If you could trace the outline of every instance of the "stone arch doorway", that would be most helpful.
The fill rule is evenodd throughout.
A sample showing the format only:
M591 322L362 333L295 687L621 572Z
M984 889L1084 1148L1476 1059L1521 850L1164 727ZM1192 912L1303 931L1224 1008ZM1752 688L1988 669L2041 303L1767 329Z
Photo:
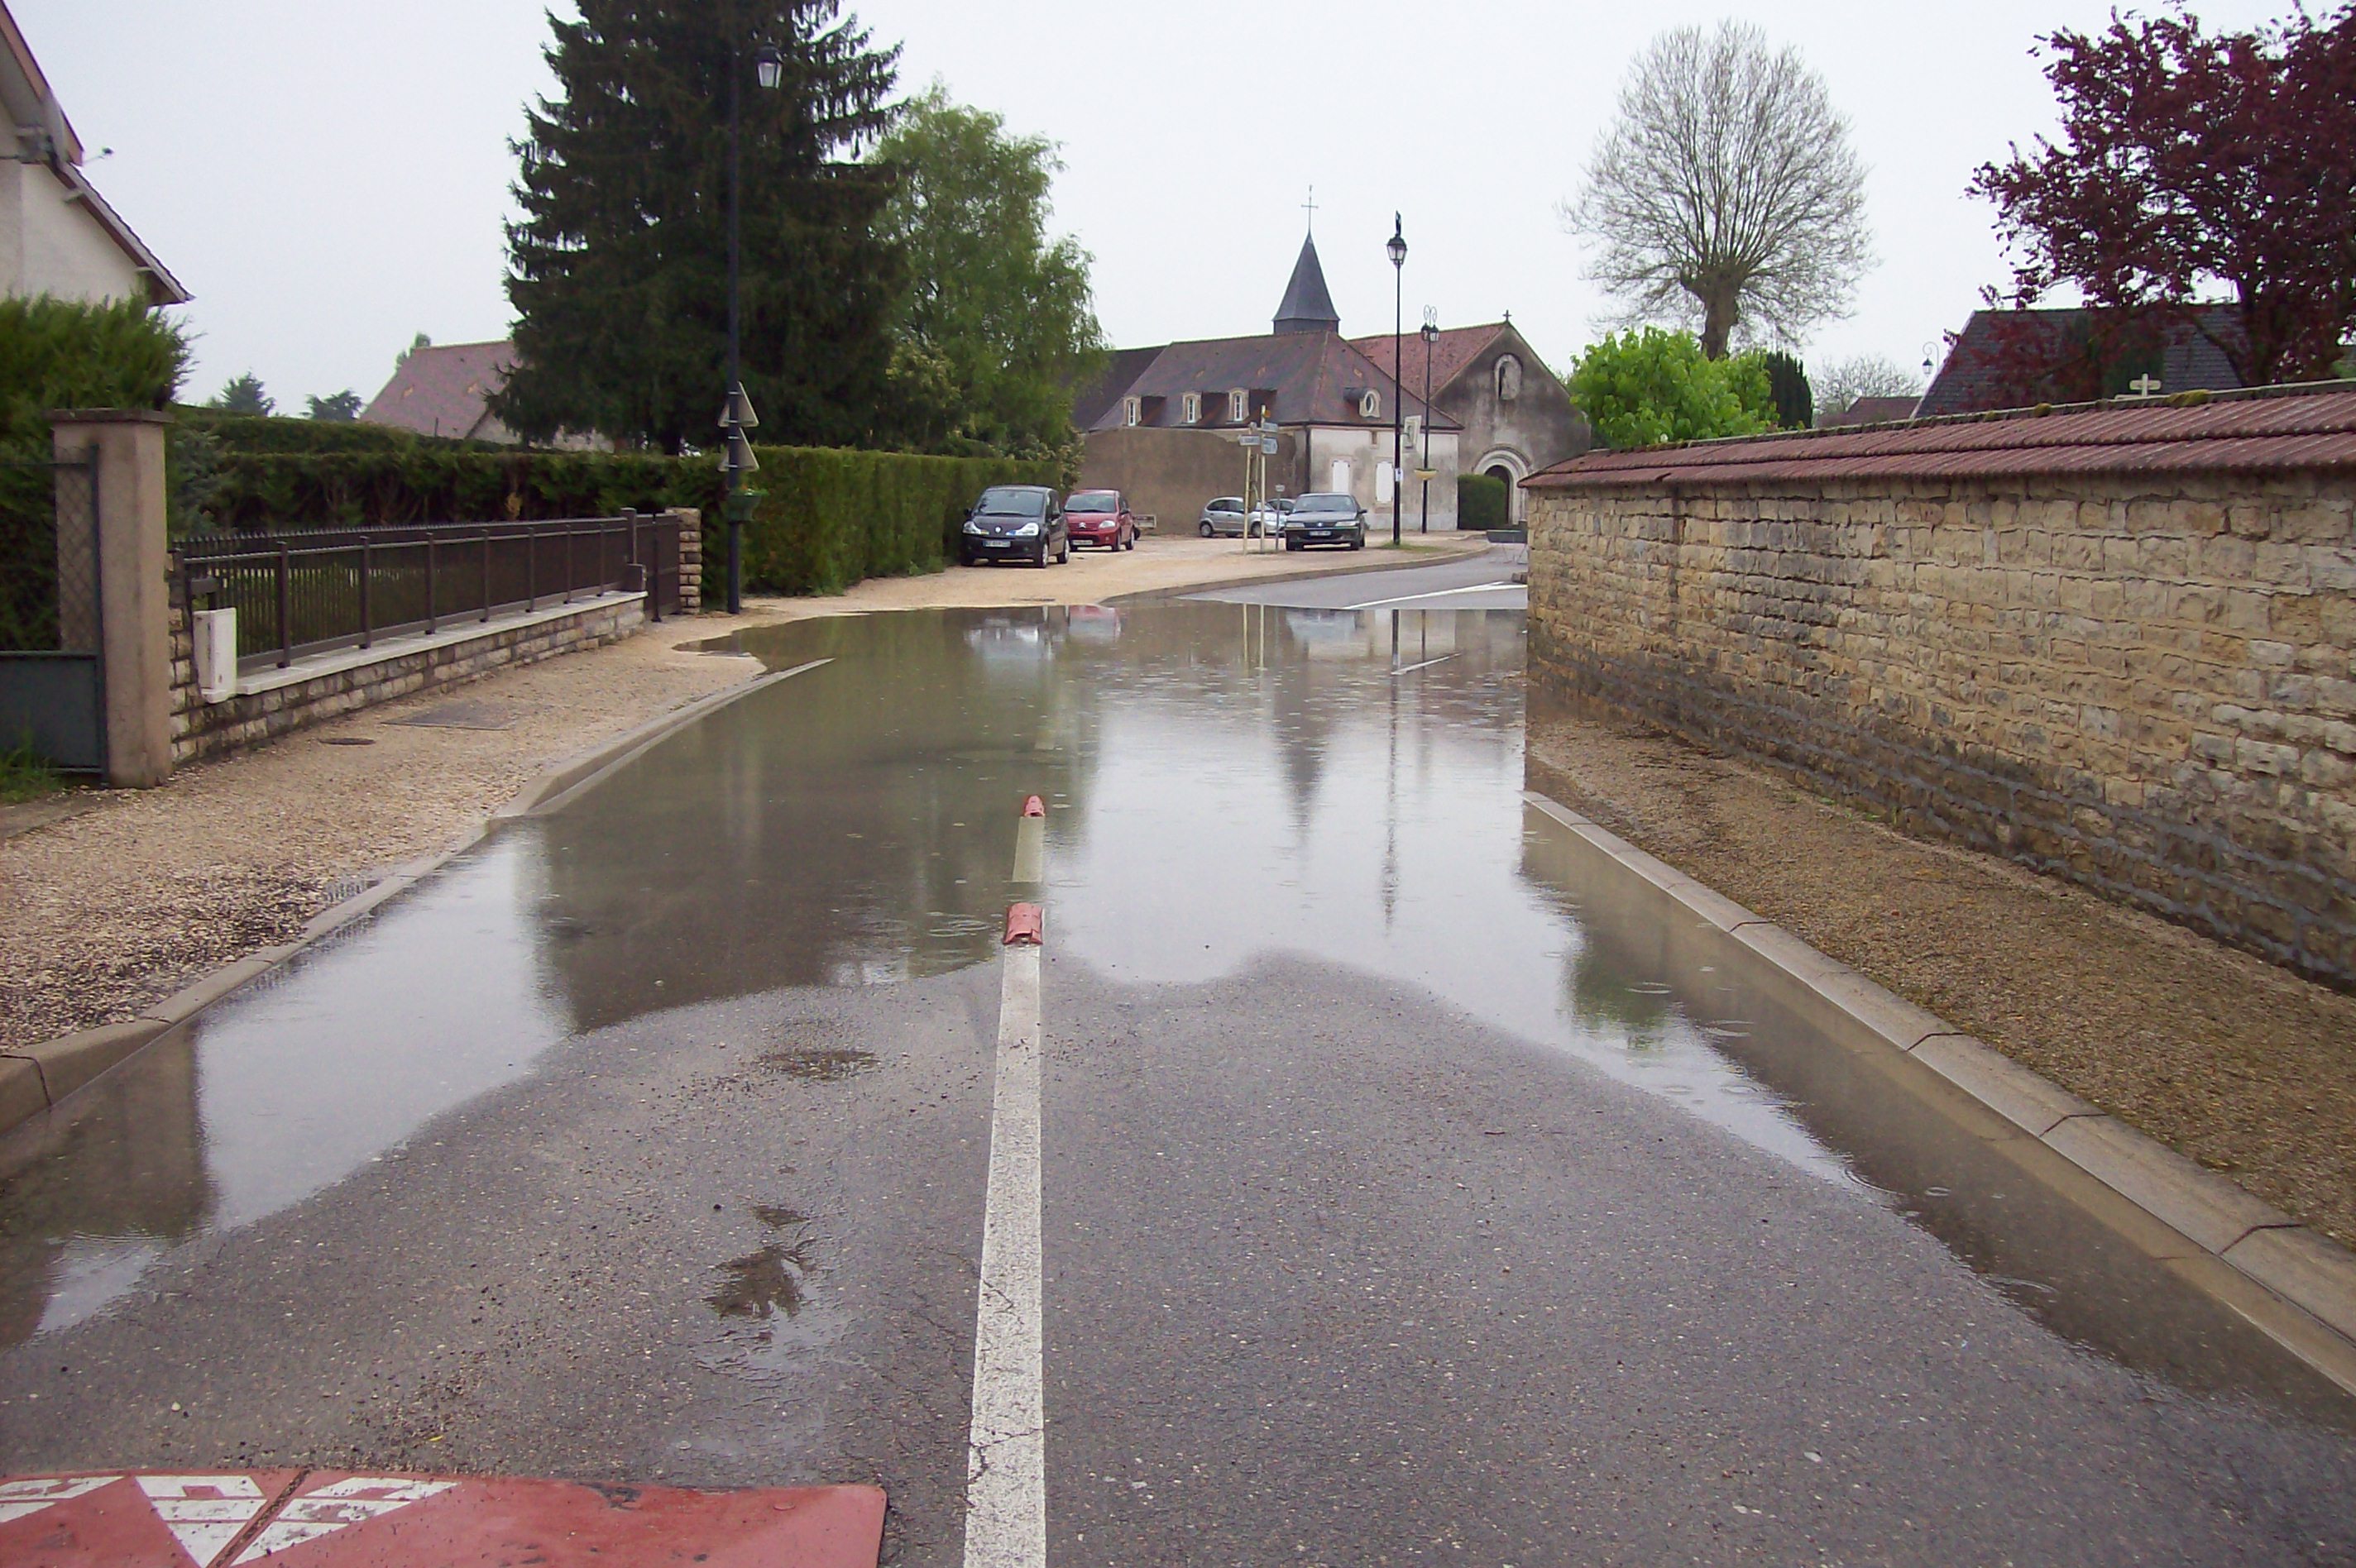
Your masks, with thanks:
M1518 485L1528 474L1527 465L1515 453L1501 449L1493 451L1481 460L1477 471L1487 476L1498 479L1506 485L1508 492L1508 519L1514 527L1526 527L1525 496Z

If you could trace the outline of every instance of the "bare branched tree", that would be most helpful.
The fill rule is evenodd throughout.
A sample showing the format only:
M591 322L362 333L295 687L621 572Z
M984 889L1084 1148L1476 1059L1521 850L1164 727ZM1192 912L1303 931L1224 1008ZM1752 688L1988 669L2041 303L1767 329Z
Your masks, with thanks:
M1919 397L1922 390L1922 379L1916 372L1884 356L1868 353L1832 363L1817 372L1813 380L1816 395L1816 411L1820 420L1843 412L1862 398Z
M1618 122L1598 144L1579 200L1559 208L1566 229L1595 243L1589 275L1624 303L1632 318L1668 319L1697 327L1706 354L1722 358L1731 345L1767 342L1795 347L1812 325L1847 315L1858 280L1873 261L1865 217L1864 167L1850 144L1847 120L1832 106L1824 81L1793 48L1773 49L1757 27L1726 20L1712 33L1690 27L1661 34L1633 64L1621 91Z

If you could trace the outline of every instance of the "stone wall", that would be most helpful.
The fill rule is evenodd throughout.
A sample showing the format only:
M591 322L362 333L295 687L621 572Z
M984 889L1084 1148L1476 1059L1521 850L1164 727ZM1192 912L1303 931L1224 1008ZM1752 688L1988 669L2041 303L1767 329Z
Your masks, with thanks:
M1766 761L1815 790L1890 816L1905 828L2009 856L2348 988L2356 981L2356 475L2333 473L2180 473L2130 478L1733 480L1671 487L1654 482L1530 489L1532 674L1633 709L1692 737Z
M565 613L489 629L482 635L326 672L271 689L238 695L220 703L205 703L196 683L192 633L180 574L175 571L170 610L172 750L175 766L263 741L305 726L420 692L462 684L494 672L617 641L637 632L643 623L643 595L612 595Z

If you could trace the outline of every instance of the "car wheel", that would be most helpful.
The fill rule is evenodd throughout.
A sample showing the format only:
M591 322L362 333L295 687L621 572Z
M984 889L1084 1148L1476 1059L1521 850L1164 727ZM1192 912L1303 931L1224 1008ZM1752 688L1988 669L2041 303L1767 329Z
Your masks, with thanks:
M1215 531L1214 526L1209 520L1200 521L1199 528L1200 536L1205 539L1215 537Z
M1067 538L1061 546L1057 557L1057 564L1068 564L1071 559L1072 548L1070 541Z

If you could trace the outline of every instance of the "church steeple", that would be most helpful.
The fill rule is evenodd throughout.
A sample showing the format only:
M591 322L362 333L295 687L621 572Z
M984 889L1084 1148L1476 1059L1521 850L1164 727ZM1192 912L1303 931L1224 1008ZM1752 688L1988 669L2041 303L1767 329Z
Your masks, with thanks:
M1275 334L1338 332L1340 324L1312 235L1306 238L1273 324Z

